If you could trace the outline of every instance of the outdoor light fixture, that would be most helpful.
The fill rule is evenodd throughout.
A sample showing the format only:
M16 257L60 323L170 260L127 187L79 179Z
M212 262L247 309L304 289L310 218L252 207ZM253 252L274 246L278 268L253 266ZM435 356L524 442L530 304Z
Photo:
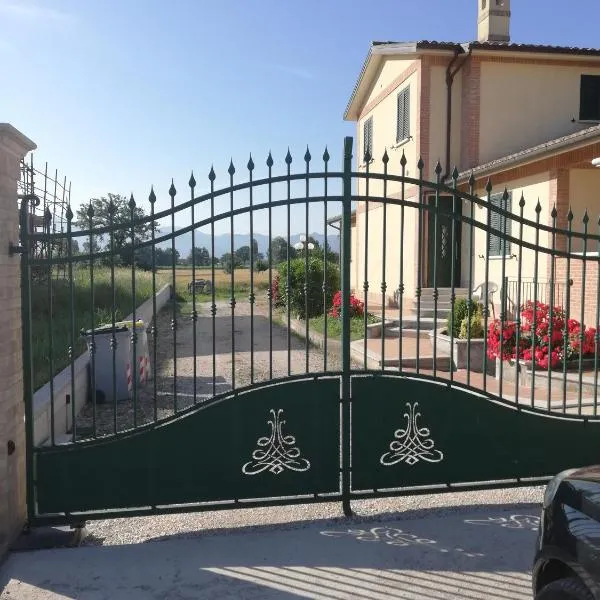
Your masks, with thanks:
M300 251L304 249L304 248L306 244L309 251L314 249L315 245L311 242L306 243L307 237L303 234L301 235L300 236L300 241L295 244L294 247L297 251Z

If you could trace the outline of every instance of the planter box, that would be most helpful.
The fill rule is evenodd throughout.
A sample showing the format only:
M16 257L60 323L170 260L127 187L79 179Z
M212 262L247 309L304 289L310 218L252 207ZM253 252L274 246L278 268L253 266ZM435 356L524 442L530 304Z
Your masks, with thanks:
M519 385L530 386L532 382L532 374L535 370L535 386L543 387L548 385L548 369L536 366L532 369L532 362L523 360L517 361L511 360L503 362L501 370L501 362L499 358L496 358L496 378L499 379L502 371L502 380L512 382L516 381L518 371ZM579 359L567 362L567 381L571 381L578 382L579 364ZM563 381L563 366L562 363L556 368L550 370L550 378L554 380ZM583 358L582 365L584 370L593 369L595 362L594 358Z
M436 333L437 354L440 355L452 356L454 369L467 369L468 356L470 351L470 370L476 372L483 372L485 360L484 349L484 338L476 338L469 340L457 339L453 339L445 333L445 330L438 330ZM496 371L496 366L493 361L487 360L487 374L494 375ZM451 343L453 348L451 353ZM434 332L430 333L433 337Z

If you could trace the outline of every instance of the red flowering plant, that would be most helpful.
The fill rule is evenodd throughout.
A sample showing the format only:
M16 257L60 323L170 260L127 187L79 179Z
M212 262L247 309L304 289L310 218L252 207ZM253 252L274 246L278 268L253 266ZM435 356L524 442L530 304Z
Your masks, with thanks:
M364 315L364 303L357 298L352 293L350 296L350 317L359 317ZM333 297L331 310L329 312L329 316L336 318L341 317L342 305L342 295L341 291L337 291Z
M596 330L592 328L587 328L574 319L567 319L567 338L565 344L564 331L566 315L561 306L550 310L549 305L539 302L528 301L521 308L521 330L519 338L519 348L517 348L517 324L512 321L505 321L503 326L497 318L489 324L487 340L488 345L487 354L489 359L513 360L517 359L535 363L539 368L546 369L550 365L553 369L566 359L568 361L579 357L580 353L584 356L594 354ZM582 349L580 337L583 330L583 346Z

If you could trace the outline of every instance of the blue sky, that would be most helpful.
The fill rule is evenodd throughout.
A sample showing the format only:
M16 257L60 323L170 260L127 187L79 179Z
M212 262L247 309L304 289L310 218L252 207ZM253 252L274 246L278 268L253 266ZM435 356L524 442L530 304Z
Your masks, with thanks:
M221 186L226 183L226 169L232 156L241 177L251 151L260 177L269 148L280 168L289 145L298 168L308 143L315 166L327 143L334 167L340 165L343 136L354 134L354 126L341 118L371 40L434 40L467 41L476 37L477 0L380 0L370 3L363 0L253 0L0 0L0 63L4 80L10 82L0 93L0 120L12 123L37 143L36 164L47 162L72 181L74 205L110 191L146 198L152 183L164 208L169 199L166 193L172 176L181 196L190 197L186 183L193 168L201 190L213 163ZM512 0L512 41L598 47L599 0L579 0L575 3L555 0Z

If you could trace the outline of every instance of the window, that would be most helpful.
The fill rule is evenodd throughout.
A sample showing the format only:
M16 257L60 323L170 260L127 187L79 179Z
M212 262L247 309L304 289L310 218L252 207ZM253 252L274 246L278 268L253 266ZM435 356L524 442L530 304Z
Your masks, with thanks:
M488 255L494 257L510 256L511 252L511 245L505 236L510 235L512 222L502 214L492 210L490 217L491 230L499 231L501 235L496 235L490 234L489 240ZM497 207L508 212L512 212L512 194L510 191L505 202L503 194L496 194L491 196L491 202L492 206Z
M580 112L579 119L583 121L600 121L600 76L594 75L581 75L580 100Z
M399 143L410 138L410 87L406 87L397 95L397 129L396 142Z
M363 130L363 160L367 153L373 158L373 117L369 117L364 123Z

